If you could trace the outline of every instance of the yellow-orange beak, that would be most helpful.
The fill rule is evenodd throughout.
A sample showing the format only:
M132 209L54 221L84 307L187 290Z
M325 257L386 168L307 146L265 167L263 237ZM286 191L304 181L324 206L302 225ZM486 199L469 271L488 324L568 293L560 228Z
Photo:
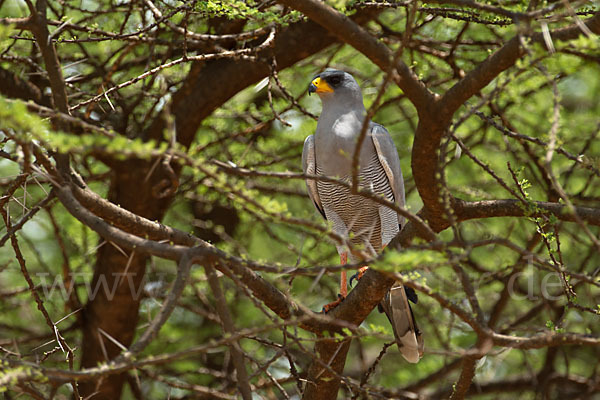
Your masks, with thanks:
M316 77L311 83L308 90L309 95L314 92L319 93L330 93L334 91L331 87L326 81L321 79L320 77Z

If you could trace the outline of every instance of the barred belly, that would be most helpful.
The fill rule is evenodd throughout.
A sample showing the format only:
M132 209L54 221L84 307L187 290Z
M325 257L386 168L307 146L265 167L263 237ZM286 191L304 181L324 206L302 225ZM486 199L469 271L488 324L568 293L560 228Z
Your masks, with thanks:
M394 211L387 207L381 205L366 197L351 194L351 189L331 182L317 181L317 189L328 221L332 223L334 232L350 238L350 243L359 248L363 248L372 255L381 251L382 249L398 231L398 216ZM373 158L368 165L359 171L359 188L372 191L375 195L383 196L390 201L394 201L392 189L384 170L375 154ZM351 175L338 178L349 183L351 182ZM317 175L325 175L317 163ZM338 245L338 252L346 251Z

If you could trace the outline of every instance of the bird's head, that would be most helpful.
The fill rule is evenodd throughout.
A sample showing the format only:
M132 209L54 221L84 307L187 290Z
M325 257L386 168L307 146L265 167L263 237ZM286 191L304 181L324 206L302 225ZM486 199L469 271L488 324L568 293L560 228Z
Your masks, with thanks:
M316 92L323 101L336 99L346 101L350 100L355 101L359 101L362 105L362 94L359 85L351 74L343 71L332 69L327 69L314 77L309 86L308 91L309 95Z

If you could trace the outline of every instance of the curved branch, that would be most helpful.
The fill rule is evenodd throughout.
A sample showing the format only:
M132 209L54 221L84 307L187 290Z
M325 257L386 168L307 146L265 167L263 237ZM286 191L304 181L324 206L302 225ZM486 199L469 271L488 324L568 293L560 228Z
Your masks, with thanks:
M46 11L47 5L45 0L41 0L37 2L37 10L30 6L31 18L30 28L35 37L37 43L42 54L50 82L54 103L58 110L63 113L69 114L68 100L65 83L59 59L53 43L49 38L50 34L47 25Z
M453 208L459 221L474 219L500 217L520 217L524 216L537 217L545 213L550 213L560 220L571 222L575 222L576 218L565 204L548 202L531 202L532 209L540 211L532 212L525 207L521 201L515 199L491 200L469 202L455 198L453 204ZM594 226L600 226L600 209L576 206L575 209L578 217L582 220Z

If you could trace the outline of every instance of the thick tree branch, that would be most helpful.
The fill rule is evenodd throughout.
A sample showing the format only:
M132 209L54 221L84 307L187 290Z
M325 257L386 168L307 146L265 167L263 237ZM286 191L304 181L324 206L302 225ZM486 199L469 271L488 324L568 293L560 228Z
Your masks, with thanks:
M38 46L43 57L50 82L54 104L61 113L69 114L68 100L67 95L66 88L59 59L55 49L53 41L49 39L49 33L47 25L47 20L46 13L47 5L45 0L38 0L35 9L30 9L31 15L31 29L36 39Z
M453 204L453 208L459 221L463 221L472 219L502 217L520 217L524 216L537 217L547 213L551 214L563 221L576 222L576 218L565 204L558 203L533 201L530 206L526 206L519 200L514 199L496 200L490 200L470 202L455 198ZM579 218L591 225L600 226L600 209L587 207L575 206L575 210Z
M373 270L369 270L364 276L356 290L352 291L341 306L337 308L324 320L305 321L303 325L308 329L315 331L341 332L341 327L330 323L330 319L345 321L350 326L357 326L363 321L395 281L391 278L376 278L379 274ZM71 194L69 187L61 187L57 192L60 200L74 216L103 236L126 248L136 248L143 251L149 251L155 255L171 259L178 259L186 252L185 248L180 246L160 243L146 239L142 239L123 232L119 229L110 225L80 206ZM330 365L332 369L340 375L343 370L345 356L351 341L347 340L341 342L336 339L319 342L316 350L325 364ZM169 300L163 307L164 313L162 310L146 333L132 347L132 352L139 352L154 337L172 310L174 302ZM331 393L337 393L339 382L337 387L326 385L329 391L318 390L321 385L307 387L306 398L322 399L331 398ZM329 382L332 372L322 367L318 362L313 365L315 379L320 382ZM182 290L180 275L188 276L180 271L178 278L179 285L171 291L176 296ZM254 292L256 296L269 304L264 292ZM128 211L122 210L121 215L133 216ZM206 254L208 247L201 250ZM153 224L149 220L145 224ZM277 289L272 288L271 293ZM140 216L136 220L141 221Z
M480 357L474 355L470 355L463 358L462 365L462 370L459 378L450 397L450 400L459 400L464 399L466 393L470 387L474 377L475 373L476 364Z

